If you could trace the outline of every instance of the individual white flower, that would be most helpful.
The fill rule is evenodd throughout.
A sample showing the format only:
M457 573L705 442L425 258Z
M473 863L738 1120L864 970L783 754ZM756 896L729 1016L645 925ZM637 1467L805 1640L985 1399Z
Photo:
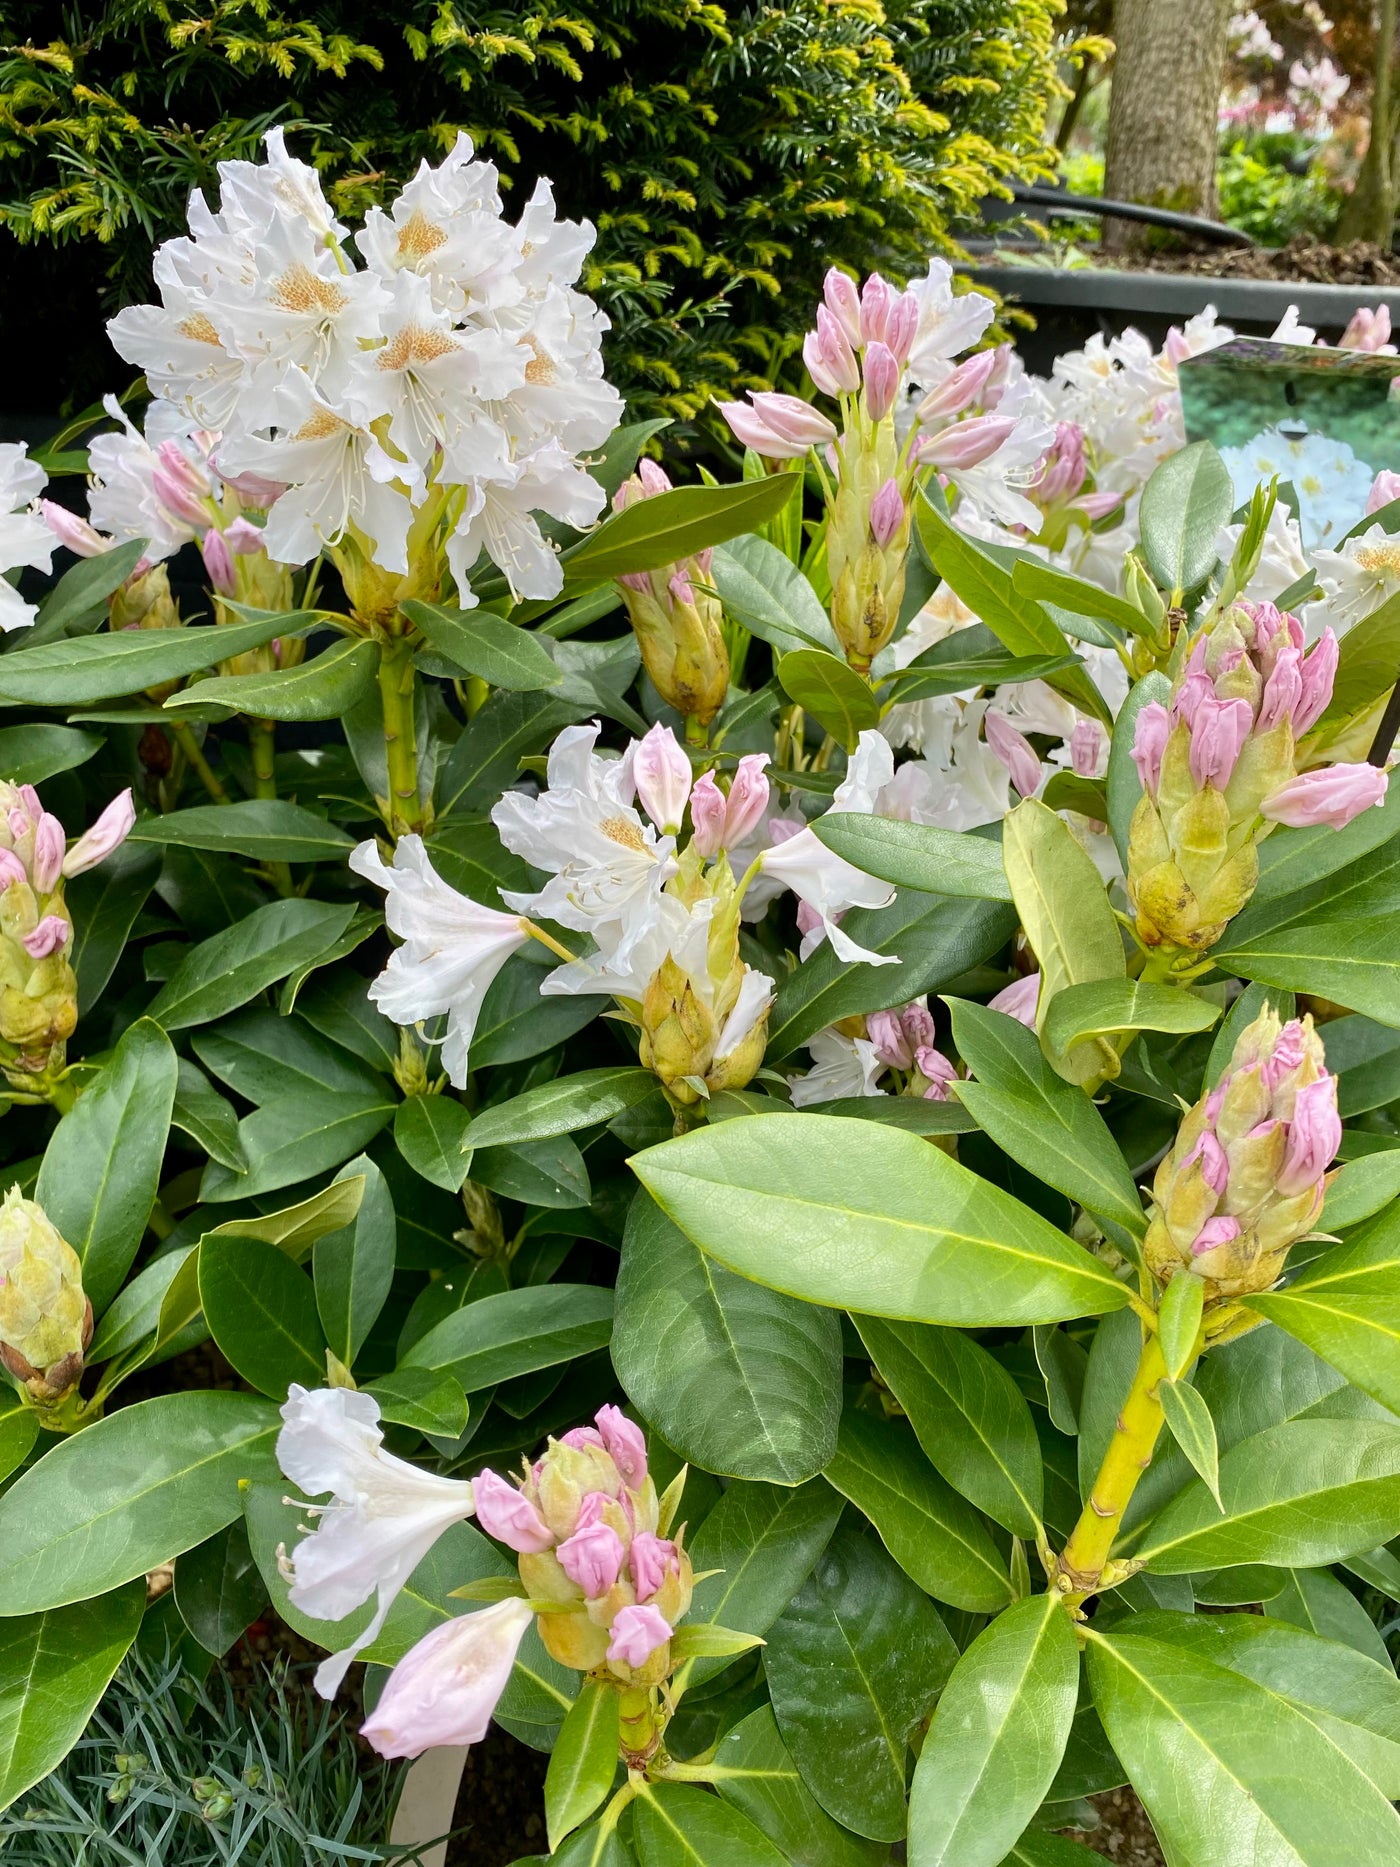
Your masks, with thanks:
M895 889L869 876L824 846L809 825L765 852L761 859L761 872L771 880L779 880L814 912L838 956L846 962L864 961L876 965L900 963L897 955L880 955L862 947L840 928L835 917L853 907L880 908L894 900ZM879 792L894 778L893 754L887 740L877 731L862 731L844 778L832 797L832 811L868 814L874 811Z
M497 473L475 481L466 509L448 544L448 562L462 598L470 597L470 571L483 551L505 575L514 598L546 599L558 595L564 583L557 548L543 535L534 513L541 512L578 529L594 523L606 500L604 489L553 439L523 459L506 463Z
M451 1082L459 1088L466 1085L470 1044L485 993L507 959L530 938L527 922L519 915L502 913L477 903L451 888L433 869L421 837L406 834L396 844L392 868L386 867L372 839L360 844L349 857L350 868L386 891L385 917L388 928L403 942L370 988L370 998L389 1019L407 1027L444 1013L448 1020L441 1060Z
M849 1037L829 1026L808 1040L807 1047L814 1064L806 1073L788 1077L793 1107L800 1108L844 1098L878 1096L885 1093L877 1087L877 1079L885 1067L878 1054L876 1045L867 1039Z
M311 1498L331 1493L331 1503L309 1509L318 1522L288 1556L278 1551L293 1607L318 1620L341 1620L374 1595L378 1600L373 1618L350 1646L325 1660L315 1674L316 1689L325 1697L333 1696L355 1656L378 1636L396 1595L445 1530L475 1514L471 1485L427 1472L383 1451L378 1406L370 1395L343 1388L308 1390L293 1383L281 1412L284 1424L277 1441L277 1459L285 1476Z
M1008 769L980 735L988 702L946 696L915 703L907 710L918 718L917 728L907 739L924 754L920 760L905 762L879 795L876 814L960 831L1003 819L1012 804Z
M334 217L315 168L291 156L285 147L285 132L279 127L268 131L264 139L265 160L258 163L235 161L220 163L221 204L226 222L255 239L276 220L303 221L320 241L340 243L349 231Z
M6 574L23 566L49 572L55 538L41 517L26 509L38 496L47 482L45 471L28 457L24 443L0 443L0 632L32 625L38 610L23 600Z
M1313 563L1326 603L1310 605L1303 611L1310 637L1328 624L1339 636L1400 590L1400 537L1387 534L1379 523L1345 542L1337 550L1319 549L1313 553Z
M546 769L547 789L536 798L518 790L507 791L490 812L505 847L534 867L549 872L553 878L536 894L505 894L506 905L590 934L625 967L631 940L643 926L665 881L675 872L675 837L660 835L633 807L634 787L630 759L602 759L594 750L601 726L595 721L563 729L551 746Z
M148 563L164 560L200 534L194 521L202 500L213 500L214 486L205 451L194 442L189 424L168 404L153 401L147 415L147 433L139 432L115 397L108 395L102 406L120 427L96 436L89 447L89 514L94 531L116 542L139 539L146 542L144 557ZM204 528L211 522L212 513L204 512Z
M469 1746L485 1737L496 1706L508 1682L521 1641L534 1619L534 1610L523 1600L512 1596L493 1605L443 1622L422 1638L394 1668L372 1713L361 1728L364 1737L382 1757L411 1759L432 1748Z
M934 387L943 378L943 366L980 341L996 314L995 300L975 291L957 293L953 289L953 269L946 260L931 258L926 276L910 282L908 289L919 303L919 319L909 351L909 375L924 392Z
M1359 459L1347 443L1316 433L1290 435L1274 427L1265 429L1244 446L1221 448L1221 455L1232 476L1237 504L1249 501L1258 486L1275 478L1292 483L1297 495L1303 546L1309 550L1335 545L1364 514L1374 475L1371 466Z
M472 140L460 131L453 148L436 169L424 161L387 211L372 206L353 242L371 267L387 280L406 270L428 280L436 306L457 318L485 305L494 311L518 301L522 293L519 234L503 220L498 171L492 164L474 160Z

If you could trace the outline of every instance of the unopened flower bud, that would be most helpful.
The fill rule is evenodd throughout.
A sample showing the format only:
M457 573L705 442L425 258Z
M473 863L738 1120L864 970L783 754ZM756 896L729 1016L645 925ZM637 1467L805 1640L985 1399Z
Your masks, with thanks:
M62 823L52 814L43 812L34 833L32 876L33 885L37 894L46 895L52 891L59 879L63 869L66 839Z
M124 842L135 822L135 808L131 790L129 786L114 798L104 809L96 821L74 844L62 860L62 874L70 879L95 867Z
M881 550L887 549L894 540L905 523L906 511L898 482L892 477L883 484L871 504L870 519L871 532L875 543Z
M914 1060L913 1048L907 1038L897 1011L885 1010L869 1014L866 1019L866 1033L880 1061L887 1066L903 1070L908 1069Z
M202 558L213 589L219 594L227 597L235 595L237 586L232 554L222 532L212 527L204 533L200 546Z
M621 1536L605 1522L595 1521L578 1528L572 1536L559 1544L556 1553L565 1574L590 1598L605 1595L614 1585L622 1568L626 1552Z
M658 722L637 742L631 757L631 770L639 800L654 824L670 835L679 831L691 790L692 774L690 761L669 727Z
M906 290L895 297L887 315L883 340L902 369L907 362L918 327L920 315L919 301L914 293Z
M1391 349L1391 318L1388 306L1382 304L1374 308L1362 306L1355 311L1339 341L1339 348L1371 352L1380 352Z
M1007 769L1015 787L1022 797L1032 797L1039 787L1041 776L1041 761L1031 744L1010 721L994 709L988 709L984 721L987 744Z
M648 1468L645 1434L615 1406L605 1404L595 1417L604 1447L614 1462L624 1482L630 1489L638 1490L647 1482Z
M676 1544L649 1532L642 1532L634 1536L628 1556L628 1561L633 1587L640 1602L646 1603L662 1588L668 1576L678 1571Z
M1388 787L1388 773L1368 763L1336 765L1301 774L1273 793L1259 808L1266 820L1296 828L1323 824L1339 830L1367 808L1383 805Z
M609 1660L621 1663L634 1670L644 1667L654 1654L670 1640L672 1629L658 1609L650 1605L633 1605L621 1609L613 1621L607 1655Z
M1006 442L1017 426L1016 418L988 414L962 421L936 435L926 437L917 444L920 464L951 472L968 469L988 459Z
M88 558L99 556L112 548L115 543L114 539L98 532L89 522L52 501L41 499L38 503L41 516L60 543L79 557Z
M889 284L877 273L872 273L865 282L860 295L860 325L861 341L867 345L883 340L888 317L897 295Z
M485 1737L492 1715L508 1681L521 1642L534 1616L521 1599L510 1598L484 1609L446 1621L422 1638L394 1668L374 1709L362 1727L362 1734L382 1757L415 1757L435 1747L470 1745Z
M1400 473L1387 469L1383 469L1376 474L1366 503L1365 516L1369 517L1400 498Z
M947 1101L949 1085L957 1080L956 1070L951 1060L932 1046L924 1045L917 1050L915 1059L918 1069L928 1084L923 1093L924 1099L940 1102Z
M898 389L902 369L891 351L881 340L869 344L863 359L863 375L866 410L870 419L877 422L881 421L891 412Z
M519 1553L538 1553L553 1547L554 1537L539 1513L517 1488L487 1468L474 1480L473 1491L478 1522L487 1533Z
M921 400L916 411L919 424L928 425L949 420L963 412L979 400L997 366L998 354L995 350L985 350L974 354L952 369Z
M988 1002L988 1008L1001 1012L1034 1029L1040 988L1040 973L1036 972L1019 978L996 994Z
M861 297L853 279L833 266L824 276L823 297L826 308L838 321L849 343L853 346L861 345Z
M1070 745L1072 770L1080 776L1091 777L1099 775L1099 768L1105 744L1103 729L1095 720L1078 720L1071 734Z
M82 1376L84 1352L92 1335L93 1315L82 1285L82 1267L76 1253L59 1234L40 1205L21 1196L18 1186L13 1186L0 1206L0 1359L36 1402L48 1406L73 1390Z

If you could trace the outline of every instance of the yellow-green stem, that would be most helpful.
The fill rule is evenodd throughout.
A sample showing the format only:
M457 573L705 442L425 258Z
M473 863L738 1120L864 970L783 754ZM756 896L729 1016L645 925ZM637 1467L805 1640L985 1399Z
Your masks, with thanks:
M1168 1375L1157 1333L1146 1334L1134 1379L1088 1499L1060 1560L1061 1575L1072 1585L1067 1600L1075 1606L1098 1589L1115 1540L1136 1487L1149 1466L1165 1419L1159 1397L1159 1384Z
M423 828L419 795L414 697L415 673L412 641L405 637L393 637L383 642L378 677L383 716L388 782L385 817L388 828L394 837Z
M214 772L197 741L191 728L187 723L173 723L170 729L176 744L187 763L199 778L214 803L223 805L231 802L228 792Z
M275 725L271 720L249 719L248 726L254 772L255 794L258 799L275 800L277 796L275 769ZM289 864L284 861L273 861L266 865L275 887L282 896L289 897L294 892Z
M619 1751L629 1768L647 1763L658 1748L665 1720L659 1708L655 1691L641 1687L632 1687L619 1692Z

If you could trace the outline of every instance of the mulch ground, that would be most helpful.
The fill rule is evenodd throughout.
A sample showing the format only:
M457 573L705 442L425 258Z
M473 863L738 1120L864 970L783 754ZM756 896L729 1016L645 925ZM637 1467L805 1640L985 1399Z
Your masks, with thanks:
M1144 252L1104 259L1102 263L1126 268L1210 277L1363 286L1400 286L1400 257L1364 241L1340 248L1300 235L1283 248L1213 248L1203 251Z
M1116 1863L1118 1867L1165 1867L1164 1857L1143 1807L1131 1789L1122 1788L1092 1798L1101 1818L1101 1827L1090 1835L1073 1834L1070 1838L1083 1842L1088 1849Z

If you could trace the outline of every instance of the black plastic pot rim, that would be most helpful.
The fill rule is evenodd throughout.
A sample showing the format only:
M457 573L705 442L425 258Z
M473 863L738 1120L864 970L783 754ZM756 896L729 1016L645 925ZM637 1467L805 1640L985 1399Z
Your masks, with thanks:
M1400 287L1322 285L1301 281L1258 280L1084 267L1072 269L992 264L967 267L970 276L1005 298L1030 305L1080 307L1101 311L1191 316L1213 304L1222 319L1277 323L1292 304L1303 322L1329 329L1343 329L1358 306L1386 306L1400 324Z

